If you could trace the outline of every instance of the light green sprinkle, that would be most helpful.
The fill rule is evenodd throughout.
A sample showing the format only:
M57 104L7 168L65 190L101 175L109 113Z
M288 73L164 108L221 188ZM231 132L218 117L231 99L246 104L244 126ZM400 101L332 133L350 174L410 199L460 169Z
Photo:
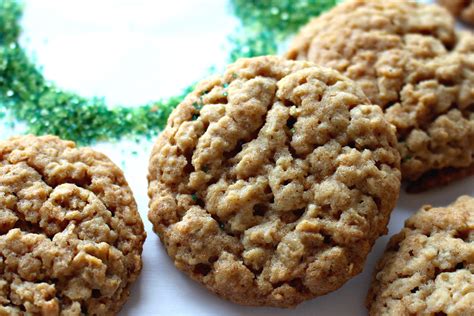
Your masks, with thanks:
M241 25L229 38L232 45L230 56L230 60L234 62L237 58L244 57L250 57L273 54L277 53L278 44L287 39L289 35L293 34L297 31L313 17L315 17L337 4L341 0L263 0L259 1L237 0L231 0L232 8L235 15L241 20Z
M172 111L194 87L190 86L179 95L140 106L129 107L121 106L109 107L102 98L87 98L59 88L54 83L46 81L40 68L33 63L19 43L21 30L19 22L22 16L23 6L21 2L14 0L0 0L0 116L4 117L6 113L27 124L28 132L39 135L52 134L75 141L80 144L90 144L100 140L117 140L127 136L137 140L144 135L148 140L165 127L169 115ZM335 4L338 0L264 0L260 1L230 0L234 13L241 21L241 25L229 38L231 45L229 60L233 61L241 57L251 57L276 53L278 44L296 31L312 17L318 15ZM234 73L231 78L236 79L238 75ZM200 110L203 105L198 105L195 109ZM210 92L203 90L202 96ZM194 114L193 121L200 115ZM15 122L9 122L11 126Z

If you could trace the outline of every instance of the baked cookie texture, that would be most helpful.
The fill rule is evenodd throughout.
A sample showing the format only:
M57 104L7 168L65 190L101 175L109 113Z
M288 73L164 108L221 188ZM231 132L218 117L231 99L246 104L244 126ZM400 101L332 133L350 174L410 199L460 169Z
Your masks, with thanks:
M402 178L413 182L423 176L429 179L432 171L438 171L436 177L442 176L445 170L453 177L466 175L465 171L455 171L474 165L474 35L469 32L460 32L455 29L454 20L446 10L436 5L419 4L414 1L388 0L350 0L339 5L302 28L286 55L290 59L309 60L335 69L357 82L372 102L379 105L384 111L387 119L397 127L398 148L401 154Z
M470 0L437 0L438 3L443 6L447 9L456 17L457 17L464 22L470 24L474 24L474 2Z
M150 219L176 266L220 296L240 304L289 307L311 298L333 291L362 270L366 256L377 237L386 232L386 225L399 193L400 180L399 163L394 127L386 121L380 108L371 104L360 88L350 80L331 69L317 67L311 63L290 61L274 57L260 57L251 59L242 59L229 67L223 76L217 76L202 82L171 114L166 128L159 137L152 152L149 168Z
M76 148L74 143L51 136L22 136L0 142L0 315L116 315L128 297L130 284L137 278L142 266L141 256L142 246L146 236L133 195L120 169L104 155L88 148Z
M429 204L423 207L405 222L405 226L400 233L392 237L383 256L377 265L367 299L367 305L371 315L474 315L474 197L463 196L447 207L432 208Z

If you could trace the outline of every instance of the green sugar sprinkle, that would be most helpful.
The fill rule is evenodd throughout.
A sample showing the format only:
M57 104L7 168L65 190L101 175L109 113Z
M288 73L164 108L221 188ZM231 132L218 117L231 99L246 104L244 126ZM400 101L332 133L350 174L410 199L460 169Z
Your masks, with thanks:
M29 132L38 135L53 134L65 139L69 139L83 145L105 140L118 140L124 137L154 136L165 127L169 115L173 110L194 87L188 87L179 95L136 107L108 106L102 98L86 98L60 88L45 79L38 66L31 62L26 52L19 44L19 37L21 32L20 21L22 14L22 4L15 0L0 0L0 119L8 113L18 120L26 123ZM231 0L231 5L235 14L242 21L241 26L230 38L232 48L228 57L232 61L240 57L252 57L267 54L276 53L277 43L295 31L311 17L317 15L335 4L336 0L269 0L263 1ZM197 105L195 109L200 110L203 105ZM194 115L192 119L197 119L198 115ZM15 122L7 122L8 126ZM204 90L203 95L209 92Z
M12 0L2 0L0 4L0 111L10 110L16 119L26 122L28 126L28 132L39 135L46 134L54 134L66 139L74 140L80 144L88 144L101 140L116 140L126 136L152 136L165 126L168 117L171 112L182 100L191 88L186 89L181 95L137 107L126 107L122 106L112 107L107 106L102 98L85 98L71 92L64 91L46 80L35 64L31 62L23 49L19 46L18 39L20 32L19 22L22 12L22 6L19 2Z
M249 57L276 54L280 43L296 32L313 17L317 16L337 4L340 0L231 0L231 7L234 14L241 20L241 25L229 38L231 44L230 61L234 61L241 57Z
M197 111L200 111L202 109L202 105L196 102L195 103L194 101L193 106Z

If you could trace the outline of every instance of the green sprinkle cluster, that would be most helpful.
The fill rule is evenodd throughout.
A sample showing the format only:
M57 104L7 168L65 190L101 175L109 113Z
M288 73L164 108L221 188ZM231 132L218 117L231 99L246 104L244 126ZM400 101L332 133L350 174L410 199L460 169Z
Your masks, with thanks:
M36 135L52 134L84 144L88 144L101 140L115 140L127 136L152 136L165 126L167 118L171 112L182 100L186 94L190 92L191 88L186 89L181 95L136 107L126 107L122 106L112 107L107 106L102 98L85 98L73 93L62 90L46 80L35 64L32 63L18 42L20 31L19 21L22 14L22 6L19 2L12 0L0 0L0 113L5 114L6 110L10 111L16 119L27 123L28 131Z
M166 99L135 107L116 106L111 108L100 98L84 98L72 92L64 91L46 80L36 65L32 63L18 41L21 30L19 21L22 15L22 4L16 0L0 0L0 119L8 113L20 121L27 123L28 132L39 135L46 134L53 134L65 139L73 140L82 145L104 140L117 140L125 136L153 136L163 129L170 113L193 88L192 86L184 90L182 94ZM232 46L229 57L231 61L241 57L249 57L276 53L278 43L294 32L310 18L333 6L338 0L231 0L232 7L236 15L242 22L241 28L230 38Z
M278 45L305 24L313 17L317 16L337 4L340 0L231 0L231 6L235 15L240 19L241 25L234 34L229 37L231 44L230 60L233 61L241 57L250 57L273 54L277 53Z

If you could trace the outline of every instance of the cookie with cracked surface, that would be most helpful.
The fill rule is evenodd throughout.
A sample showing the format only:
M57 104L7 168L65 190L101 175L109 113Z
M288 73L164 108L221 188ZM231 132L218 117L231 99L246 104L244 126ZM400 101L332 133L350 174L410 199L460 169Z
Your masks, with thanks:
M474 24L474 2L470 0L436 0L439 4L447 9L456 17L457 17L464 22L470 24Z
M400 233L392 237L383 256L377 265L367 299L367 304L370 315L474 315L474 198L467 196L463 196L449 206L434 208L428 205L423 207L405 222L405 226Z
M130 284L137 278L142 266L141 256L142 246L146 236L134 198L121 170L104 155L89 148L76 148L74 143L51 136L22 136L0 142L0 315L116 315L128 297Z
M446 10L437 5L420 4L413 1L385 0L350 0L315 19L302 29L286 55L289 59L308 60L336 69L357 82L372 102L382 107L388 120L397 127L398 146L402 160L402 178L410 182L428 178L432 187L434 178L425 177L436 169L440 177L440 184L466 174L460 170L454 178L452 170L459 170L474 165L474 35L469 32L459 32L455 30L454 20ZM451 176L444 177L445 172Z
M360 272L367 254L378 236L386 232L386 223L398 197L400 182L399 161L394 127L386 121L380 108L371 104L355 83L332 69L316 67L313 63L284 60L273 56L240 60L227 68L225 74L202 82L172 113L152 152L149 168L150 219L176 266L220 296L240 304L289 307L311 298L333 291Z

